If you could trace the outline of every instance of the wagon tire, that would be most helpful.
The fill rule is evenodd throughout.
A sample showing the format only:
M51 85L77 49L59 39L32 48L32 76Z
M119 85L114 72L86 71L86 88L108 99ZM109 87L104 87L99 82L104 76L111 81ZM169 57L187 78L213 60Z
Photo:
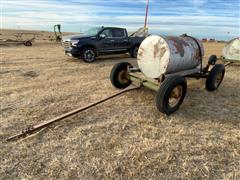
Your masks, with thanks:
M133 47L131 51L131 57L133 58L137 58L138 53L139 45L137 45Z
M208 64L211 65L215 65L217 61L217 56L216 55L212 55L209 57Z
M131 64L127 62L122 62L117 64L113 67L110 75L110 79L113 86L119 89L123 89L126 88L132 84L132 80L131 82L128 78L127 80L128 67L132 65Z
M26 41L24 44L24 45L30 47L28 46L32 46L32 42L30 41Z
M96 59L96 53L95 49L94 49L90 47L86 47L88 48L84 48L82 52L82 57L80 57L84 60L83 61L87 63L91 63L95 61Z
M158 110L163 113L167 115L169 115L177 111L182 104L186 95L187 89L187 83L185 78L181 76L176 75L176 76L169 77L164 80L159 89L156 96L156 105Z
M206 89L209 91L214 91L218 89L222 82L224 78L225 74L225 66L222 64L218 64L214 66L210 72L208 77L206 81Z

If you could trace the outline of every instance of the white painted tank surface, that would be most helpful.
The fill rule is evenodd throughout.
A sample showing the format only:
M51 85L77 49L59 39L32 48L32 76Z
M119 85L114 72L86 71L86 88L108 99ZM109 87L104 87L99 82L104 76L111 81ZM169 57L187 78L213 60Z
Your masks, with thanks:
M161 36L153 35L146 38L142 43L139 48L137 61L140 69L147 77L154 78L158 78L164 74L168 74L191 69L198 67L201 64L202 58L204 55L204 48L201 42L194 38L184 35L179 37L167 36Z
M240 62L240 37L238 38L236 38L232 40L224 47L223 51L223 55L226 59L235 60L239 60Z

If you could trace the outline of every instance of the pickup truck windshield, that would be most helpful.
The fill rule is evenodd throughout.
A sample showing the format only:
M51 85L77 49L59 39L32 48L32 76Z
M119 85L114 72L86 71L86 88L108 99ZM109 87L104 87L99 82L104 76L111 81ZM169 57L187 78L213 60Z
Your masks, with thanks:
M92 28L88 30L84 33L85 35L94 36L98 34L98 32L103 28L101 27L96 27Z

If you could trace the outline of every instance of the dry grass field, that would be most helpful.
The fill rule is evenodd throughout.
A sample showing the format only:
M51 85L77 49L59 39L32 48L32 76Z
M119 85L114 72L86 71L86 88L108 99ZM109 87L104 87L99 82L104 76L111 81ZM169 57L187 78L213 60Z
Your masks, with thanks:
M136 60L124 55L101 57L93 64L87 64L79 60L68 57L64 54L61 45L53 42L43 41L39 38L31 47L20 46L10 47L1 47L0 76L1 83L0 95L1 107L0 112L1 116L0 123L0 179L240 179L240 66L236 65L227 68L226 76L222 85L216 92L210 93L205 90L203 80L188 80L188 92L184 102L179 111L169 117L157 112L154 101L155 93L147 89L142 89L127 93L82 113L74 116L43 130L38 134L16 142L6 143L5 138L16 133L30 125L39 123L74 109L108 96L117 91L110 83L109 74L113 65L122 61L127 61L136 65ZM224 44L218 43L205 43L206 53L205 60L212 54L220 55ZM1 37L9 31L3 31Z

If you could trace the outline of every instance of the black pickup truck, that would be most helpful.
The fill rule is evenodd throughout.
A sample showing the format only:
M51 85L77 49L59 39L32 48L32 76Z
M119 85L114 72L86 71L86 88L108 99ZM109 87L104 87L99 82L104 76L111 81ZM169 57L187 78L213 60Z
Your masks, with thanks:
M64 48L65 53L71 56L80 58L81 59L88 63L95 61L96 57L100 55L113 54L130 53L131 57L136 58L137 56L138 49L141 43L144 39L144 37L129 37L126 29L121 28L109 27L97 27L89 30L83 34L79 35L66 36L62 38L62 44Z

